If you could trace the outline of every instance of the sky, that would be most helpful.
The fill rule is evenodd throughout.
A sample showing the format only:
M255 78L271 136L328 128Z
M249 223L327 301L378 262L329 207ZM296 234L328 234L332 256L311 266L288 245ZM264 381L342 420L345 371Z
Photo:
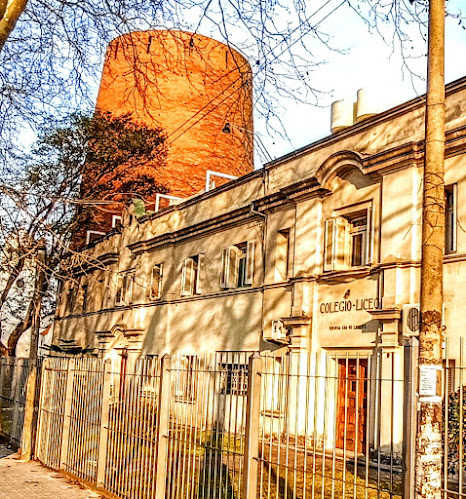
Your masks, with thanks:
M346 49L344 53L327 54L327 62L312 74L316 85L327 93L320 98L320 107L287 101L279 114L290 140L268 134L265 130L264 121L260 116L255 116L255 130L270 154L274 158L279 157L298 148L309 144L330 134L330 103L346 97L355 100L358 89L367 88L379 98L383 109L388 109L424 93L426 89L425 82L418 79L413 82L408 71L403 70L403 60L398 51L385 43L377 32L370 33L360 18L344 6L325 20L321 27L331 36L333 45ZM447 18L446 23L445 79L447 83L466 75L466 32L457 20ZM425 76L427 65L426 56L409 62L410 66L419 74ZM428 52L425 43L417 43L412 52L419 54ZM448 0L450 11L454 11L459 7L460 1ZM256 154L256 168L265 161Z
M296 89L295 94L299 99L284 98L282 90L274 92L273 84L266 87L266 94L282 127L281 133L273 132L277 128L277 119L269 121L264 117L264 108L257 99L254 120L254 131L256 138L255 168L260 167L271 158L276 158L309 144L330 134L330 106L333 101L348 98L355 102L358 89L367 88L371 94L376 95L382 109L388 109L425 92L425 81L413 77L404 66L405 62L417 74L425 76L427 64L426 58L427 46L419 35L419 26L411 22L406 28L413 41L409 49L410 53L421 57L407 60L402 58L398 47L384 41L374 28L370 31L366 23L348 6L348 1L364 9L366 5L377 3L373 0L288 0L264 0L263 5L270 9L271 27L279 32L281 28L295 27L299 22L290 5L302 4L304 8L303 18L318 10L313 22L319 23L319 29L328 35L330 44L341 51L331 51L316 39L308 36L305 42L315 61L326 62L315 66L302 66L302 74L309 85L320 92L317 100L311 95L306 95L296 82L283 77L279 83ZM446 24L446 83L466 75L466 32L456 19L447 17ZM247 37L248 29L237 27L231 20L229 38L235 48L239 48L249 59L254 71L263 66L266 58ZM221 24L213 18L200 24L194 13L189 13L184 26L176 25L177 29L196 30L202 34L223 41ZM92 82L93 90L89 100L95 103L100 77L100 70L96 66L94 75L88 75ZM37 137L33 131L26 131L21 137L21 142L28 147ZM280 60L287 57L282 44L278 43L276 53L281 56L274 62L280 74ZM447 7L451 13L457 12L464 0L448 0ZM390 19L381 29L383 35L389 40L393 23ZM297 42L293 47L294 54L300 54L300 30L290 40ZM409 0L397 0L398 4L414 8ZM257 145L260 141L269 154L266 158ZM255 75L256 90L260 85L260 75ZM247 9L248 0L242 0L241 4ZM305 59L309 59L309 54L301 52ZM250 0L250 5L256 6L256 0ZM233 1L221 5L236 5ZM249 50L241 50L249 45ZM416 0L416 6L422 0Z

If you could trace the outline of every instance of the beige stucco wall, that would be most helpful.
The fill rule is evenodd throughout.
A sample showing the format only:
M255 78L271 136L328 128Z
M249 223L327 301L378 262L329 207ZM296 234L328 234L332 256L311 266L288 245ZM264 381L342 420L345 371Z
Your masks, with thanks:
M65 311L64 302L58 309L53 340L74 339L83 347L97 352L102 346L102 332L110 333L105 348L127 344L142 354L161 354L165 352L209 352L221 350L273 350L283 345L263 340L263 333L270 331L274 320L287 319L293 332L292 347L315 351L372 351L377 344L391 351L401 348L399 314L383 324L376 313L378 309L397 310L405 304L418 302L421 223L423 104L419 99L367 120L231 183L152 216L126 224L121 234L112 235L81 253L81 264L115 253L116 261L101 266L100 271L84 272L81 279L89 282L89 306L85 313ZM445 259L446 322L448 334L454 338L461 334L459 324L466 295L462 288L466 243L466 205L465 156L462 144L466 112L466 85L465 81L451 85L447 100L448 137L445 182L457 184L458 214L457 251ZM372 261L363 268L323 272L324 221L343 208L357 207L362 203L371 204ZM246 241L255 241L254 280L251 286L226 290L219 287L223 248ZM204 253L201 295L181 297L181 270L185 258ZM122 307L115 307L116 277L118 272L136 268L133 304ZM288 277L277 271L277 233L286 229L291 233ZM159 300L148 303L147 292L151 267L163 262L162 294ZM128 332L126 339L111 331L118 327ZM338 308L344 300L351 301L351 310ZM331 303L337 303L335 311L324 308ZM303 317L309 322L303 325L298 320ZM95 281L100 274L104 284Z

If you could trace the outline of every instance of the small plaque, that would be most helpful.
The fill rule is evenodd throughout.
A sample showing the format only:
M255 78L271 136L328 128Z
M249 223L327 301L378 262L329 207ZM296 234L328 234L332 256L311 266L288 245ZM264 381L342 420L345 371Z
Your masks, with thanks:
M441 366L435 365L420 365L419 368L419 391L420 401L423 402L433 401L433 399L436 399L441 396L440 390L441 380Z

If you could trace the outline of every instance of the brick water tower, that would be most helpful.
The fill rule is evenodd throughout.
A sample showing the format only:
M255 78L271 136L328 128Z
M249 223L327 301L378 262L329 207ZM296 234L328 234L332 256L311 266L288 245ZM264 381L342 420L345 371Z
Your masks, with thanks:
M126 34L113 40L108 47L95 110L106 112L116 117L129 114L136 121L145 125L162 128L165 134L168 150L165 167L155 170L149 175L165 186L170 195L183 198L196 194L205 188L207 171L214 171L233 176L240 176L253 170L252 72L249 64L243 56L229 46L202 35L179 31L153 30ZM95 231L108 231L109 219L101 216L96 219ZM147 175L150 164L139 167L133 166L131 171L134 176ZM215 185L222 183L222 178L218 177Z

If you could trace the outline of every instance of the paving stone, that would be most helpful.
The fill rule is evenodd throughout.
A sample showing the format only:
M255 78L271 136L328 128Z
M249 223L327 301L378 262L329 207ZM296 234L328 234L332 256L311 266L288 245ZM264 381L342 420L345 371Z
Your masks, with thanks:
M17 499L24 496L28 499L98 499L102 497L100 493L87 489L80 485L72 483L66 478L55 471L47 469L35 461L27 462L22 462L18 459L18 455L0 443L0 495L1 499Z

